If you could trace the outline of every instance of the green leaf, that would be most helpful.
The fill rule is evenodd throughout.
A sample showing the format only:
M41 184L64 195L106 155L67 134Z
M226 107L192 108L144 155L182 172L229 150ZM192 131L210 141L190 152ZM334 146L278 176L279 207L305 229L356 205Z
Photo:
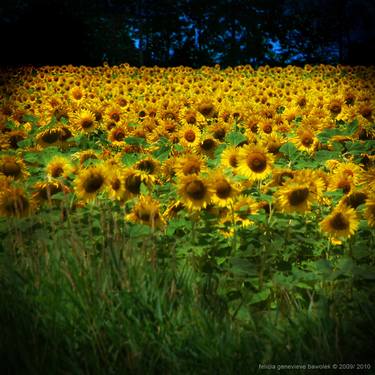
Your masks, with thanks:
M144 147L148 147L147 141L143 138L141 137L134 137L133 136L125 138L125 143L126 143L130 145L135 145Z
M279 151L281 152L290 159L294 159L298 153L298 150L297 150L295 145L291 142L288 142L286 143L280 147Z
M271 293L270 289L266 288L268 289L261 290L263 291L257 293L253 295L249 303L250 304L255 304L261 302L262 302L268 299Z
M226 142L233 146L236 146L241 143L247 140L247 137L240 132L238 131L233 131L229 133L228 133L225 138Z

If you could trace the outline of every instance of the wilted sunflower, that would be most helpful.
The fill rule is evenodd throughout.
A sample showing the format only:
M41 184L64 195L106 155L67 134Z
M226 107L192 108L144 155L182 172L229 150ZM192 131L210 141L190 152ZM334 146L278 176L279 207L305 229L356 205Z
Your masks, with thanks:
M5 155L1 157L0 158L0 175L1 175L14 179L20 179L28 176L28 171L27 173L26 167L22 159L16 157L16 156L9 155Z
M279 188L275 194L278 209L283 212L296 212L303 213L310 210L311 204L314 200L314 196L310 191L308 182L305 183L297 182L293 180L289 181Z
M95 198L99 192L104 189L108 182L108 173L105 167L101 165L96 165L86 169L82 169L81 171L75 180L75 188L77 196L84 201L91 200Z
M49 162L46 167L46 169L47 175L53 178L63 177L67 178L69 174L73 172L73 169L68 159L62 156L54 156Z
M263 180L272 172L273 156L268 153L262 148L256 145L247 145L242 148L239 153L238 168L238 173L252 180Z
M334 209L330 215L320 222L320 227L321 231L327 234L331 237L335 239L350 237L357 229L359 222L357 215L354 209L350 207L344 205L340 205Z
M213 193L211 198L213 203L220 207L228 207L232 203L234 199L239 193L239 188L235 185L233 181L224 176L224 175L219 169L210 173L209 178L210 185L212 186Z
M165 222L162 215L160 213L160 208L159 210L160 203L152 198L153 197L146 195L148 196L140 196L137 202L132 209L132 212L126 216L126 220L137 223L148 225L154 228L159 228L164 226Z
M180 178L178 185L178 192L181 202L190 210L199 210L206 207L210 203L213 190L209 183L206 179L196 175L189 175Z
M206 166L204 160L200 157L196 155L191 154L187 154L179 157L175 162L174 169L177 176L180 177L191 175L197 175L206 170Z
M24 217L29 215L32 211L33 203L27 196L23 189L10 187L0 192L0 215L10 217Z
M199 145L200 141L201 134L199 129L197 126L191 125L184 125L178 132L180 144L186 147L196 147Z
M167 220L169 220L175 217L178 213L179 212L184 209L184 205L181 201L177 200L178 201L174 202L168 206L163 215L163 217Z
M95 116L95 114L89 110L84 109L74 115L72 122L72 125L76 131L80 132L89 133L94 131L97 127L97 122Z
M371 199L367 199L365 205L365 213L364 215L367 220L369 226L371 227L375 227L375 199L373 198L369 198Z
M51 202L53 198L53 195L58 193L61 192L66 192L69 190L59 181L48 181L46 182L39 182L34 185L34 190L33 199L34 199L40 203L47 202L45 201Z

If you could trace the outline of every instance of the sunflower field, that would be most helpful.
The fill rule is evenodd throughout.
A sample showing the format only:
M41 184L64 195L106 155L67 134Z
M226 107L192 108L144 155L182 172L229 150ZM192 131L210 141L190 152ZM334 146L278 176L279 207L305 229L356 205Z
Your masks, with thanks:
M375 67L316 65L253 68L249 65L223 69L217 67L136 68L126 65L95 67L57 66L9 68L0 72L0 357L11 373L163 374L272 373L261 365L343 363L359 365L370 374L375 343L375 126Z

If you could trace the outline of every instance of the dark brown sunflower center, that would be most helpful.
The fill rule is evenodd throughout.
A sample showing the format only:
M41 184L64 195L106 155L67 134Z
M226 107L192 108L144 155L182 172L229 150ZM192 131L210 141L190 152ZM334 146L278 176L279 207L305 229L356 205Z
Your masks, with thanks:
M199 173L201 168L199 163L192 162L188 162L183 168L183 171L184 175L198 174Z
M205 104L200 105L198 110L199 110L200 113L206 117L212 114L214 110L214 108L213 104L209 103L205 103Z
M266 169L267 165L267 161L264 155L260 153L252 153L248 159L248 165L250 169L254 172L259 173L263 172Z
M230 163L231 167L236 168L238 166L238 162L237 157L236 155L231 155L229 159L229 165Z
M225 180L220 180L216 185L216 193L219 198L224 199L228 198L230 196L232 189L231 185Z
M110 116L110 118L114 121L118 122L120 119L120 115L117 113L112 113Z
M351 207L355 209L360 205L364 203L367 198L367 194L366 194L362 192L355 192L357 193L353 193L345 198L344 203Z
M196 119L195 115L193 114L187 114L186 118L186 122L189 124L195 124L197 120Z
M351 185L349 181L345 180L341 181L340 181L338 185L338 188L343 190L344 194L345 194L349 193L351 189Z
M63 128L62 126L61 131L59 138L61 141L65 141L70 138L72 137L72 133L68 128L64 127Z
M201 146L203 150L207 151L212 150L215 146L216 145L214 140L212 139L206 139L202 142Z
M269 124L265 125L263 128L263 132L267 134L270 134L272 131L272 126Z
M303 136L301 143L306 147L310 147L313 143L313 139L311 137L305 136L304 138Z
M102 186L104 182L104 178L101 174L97 173L94 173L87 177L87 178L84 182L83 186L85 191L88 193L93 193L99 190Z
M136 216L141 220L146 222L150 221L151 216L149 211L143 208L136 211Z
M81 122L81 127L84 129L88 129L92 127L93 125L93 121L90 119L83 119Z
M309 194L309 192L308 188L301 188L299 189L293 190L290 194L288 198L289 203L293 206L297 206L305 202Z
M194 141L196 137L195 133L193 132L195 131L189 130L185 132L184 138L189 142L194 142Z
M52 169L51 176L55 178L56 178L62 175L64 171L62 167L61 166L57 166L53 168Z
M121 141L125 138L125 133L120 129L114 132L114 138L115 140L120 142Z
M20 134L16 134L9 137L9 143L12 149L16 149L20 146L18 146L18 142L19 142L25 139L25 136Z
M150 160L143 160L139 162L137 166L137 169L144 171L151 174L155 171L155 164Z
M121 181L117 178L115 178L111 181L111 185L112 189L116 191L120 189L121 185Z
M186 188L186 192L189 197L190 198L194 200L200 200L204 198L207 189L206 188L203 182L199 180L194 180L187 184Z
M345 230L349 227L349 223L348 222L342 213L339 212L332 218L330 222L331 226L334 230Z
M41 138L42 138L42 141L46 143L51 144L55 142L59 139L60 133L56 131L47 131L45 132L44 132Z
M140 176L138 176L133 174L131 175L130 175L126 178L125 183L126 190L132 193L133 194L139 194L140 190L141 180Z
M4 163L1 168L2 171L5 176L10 176L15 177L19 176L21 172L21 168L16 162L10 161Z
M334 114L337 114L341 112L341 106L337 104L335 104L330 107L330 111Z
M224 129L222 128L218 128L220 129L215 130L213 134L214 138L220 140L220 141L224 140L226 133Z

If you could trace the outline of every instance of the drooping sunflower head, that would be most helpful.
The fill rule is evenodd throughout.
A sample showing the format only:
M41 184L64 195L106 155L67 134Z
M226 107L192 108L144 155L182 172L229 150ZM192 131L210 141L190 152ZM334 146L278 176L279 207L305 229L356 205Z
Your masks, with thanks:
M126 216L126 219L133 222L147 225L153 228L159 228L164 226L165 222L159 208L160 204L159 202L155 200L149 195L145 196L143 195L139 197L137 202L134 206L131 213Z
M32 200L30 200L26 194L23 189L19 188L10 187L0 192L0 215L8 217L23 217L27 216L32 212L33 204Z
M349 194L344 196L341 202L345 205L354 209L355 209L359 206L365 203L368 197L368 193L366 191L362 190L355 190L350 193Z
M134 167L138 172L141 177L142 181L146 183L146 184L151 183L153 183L156 179L160 171L160 162L157 160L151 157L147 157L143 159L142 159L135 164Z
M274 159L272 155L268 153L265 149L258 146L250 144L250 145L245 146L240 150L239 155L238 173L252 180L263 180L271 173L273 161Z
M82 169L78 176L76 177L75 182L75 188L77 196L84 201L92 200L106 187L108 180L108 173L103 165L95 165L97 166L92 166L86 169Z
M22 159L15 157L17 156L9 155L5 155L1 157L0 158L0 175L11 178L12 179L21 179L27 176L28 174L26 167Z
M178 186L178 193L181 201L188 209L193 210L199 210L206 207L210 203L212 194L212 188L208 181L204 178L196 175L188 175L180 178Z
M205 99L198 103L197 108L198 112L202 114L205 118L212 118L216 116L217 116L217 111L216 111L214 103L209 99Z
M358 227L359 220L355 211L353 208L344 205L340 205L333 210L327 217L320 222L320 227L321 231L336 239L349 237L354 234Z
M39 182L34 185L34 191L33 198L37 201L41 203L46 202L52 202L53 196L53 195L58 193L61 192L67 191L67 188L59 181L49 181L45 182Z

